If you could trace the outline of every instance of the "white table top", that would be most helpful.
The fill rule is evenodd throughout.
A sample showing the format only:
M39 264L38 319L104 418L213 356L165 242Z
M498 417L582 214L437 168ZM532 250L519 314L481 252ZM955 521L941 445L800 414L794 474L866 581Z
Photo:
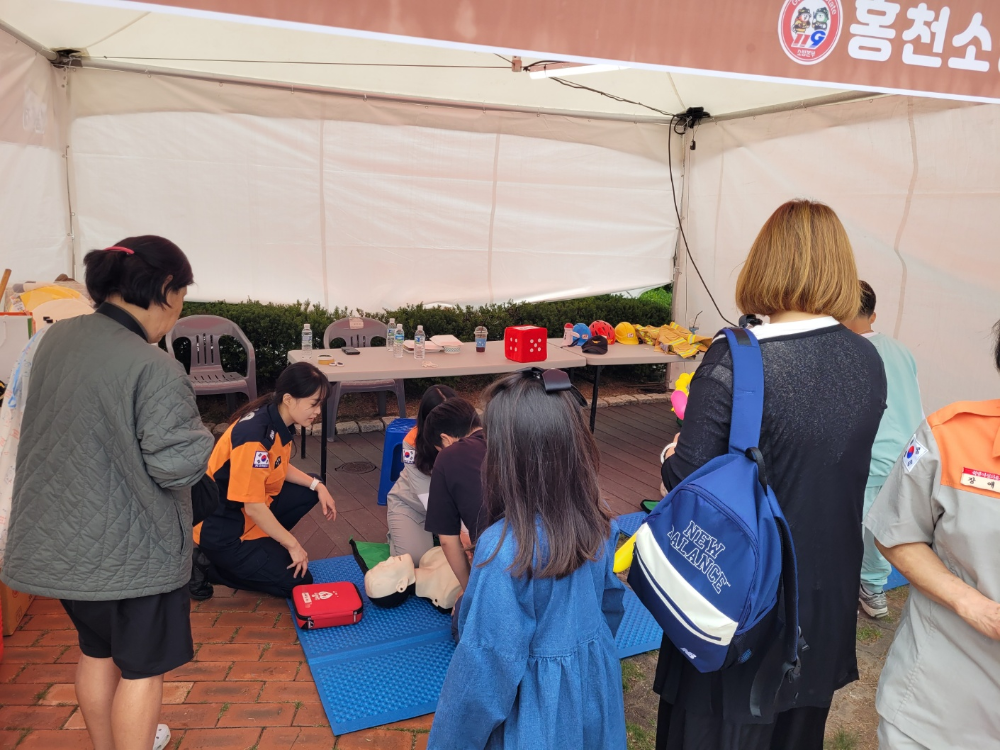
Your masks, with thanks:
M674 354L666 354L657 347L644 344L633 345L617 344L610 345L605 355L583 353L580 347L563 348L562 339L549 339L550 348L569 353L574 352L586 361L586 365L597 366L631 365L650 364L668 364L682 362L693 362L700 361L701 355L686 359Z
M582 353L549 347L547 361L526 364L508 360L504 354L503 341L488 341L486 352L478 353L473 342L465 342L459 354L428 353L425 359L438 367L425 367L410 354L404 351L403 358L396 359L385 347L360 348L358 355L346 355L339 349L315 349L308 353L296 349L288 352L288 362L311 361L332 381L351 382L366 380L385 380L509 373L535 366L545 369L559 369L581 367L588 363ZM317 364L320 354L332 354L336 362L344 362L342 366Z

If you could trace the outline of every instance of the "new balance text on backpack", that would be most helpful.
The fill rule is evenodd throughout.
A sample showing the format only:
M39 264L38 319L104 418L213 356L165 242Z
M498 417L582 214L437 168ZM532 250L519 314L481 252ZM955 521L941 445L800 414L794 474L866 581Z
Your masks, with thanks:
M758 449L763 409L763 366L758 342L751 332L741 329L725 329L733 360L733 404L728 453L712 460L684 479L651 513L636 535L635 556L627 579L672 642L700 672L710 672L746 662L760 651L766 651L754 684L751 711L757 717L766 712L785 676L797 675L798 611L795 556L787 523L766 478L763 457ZM777 640L783 624L783 638Z

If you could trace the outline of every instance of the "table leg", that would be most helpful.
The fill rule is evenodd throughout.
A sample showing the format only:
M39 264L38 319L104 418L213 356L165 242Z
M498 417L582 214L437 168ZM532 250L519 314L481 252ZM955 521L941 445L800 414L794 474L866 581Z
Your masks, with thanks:
M599 387L601 372L603 367L599 365L595 367L590 422L590 429L593 434L595 429L598 397L599 395Z
M302 426L300 435L301 437L301 443L300 456L302 460L306 459L306 428Z
M328 411L325 402L322 409L321 426L321 436L320 449L321 453L320 460L320 474L321 480L325 485L327 472L327 457L328 445L327 441L328 433Z

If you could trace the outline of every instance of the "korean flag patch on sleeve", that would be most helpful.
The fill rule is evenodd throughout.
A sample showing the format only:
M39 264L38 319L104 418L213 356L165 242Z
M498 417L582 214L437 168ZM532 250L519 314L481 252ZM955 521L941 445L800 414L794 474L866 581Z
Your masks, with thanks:
M413 464L415 461L415 449L408 448L403 450L402 455L402 460L404 464Z
M254 455L253 468L260 468L265 469L270 468L270 463L268 451L256 451Z
M906 472L910 473L914 467L927 452L927 448L920 443L914 435L903 454L903 466Z

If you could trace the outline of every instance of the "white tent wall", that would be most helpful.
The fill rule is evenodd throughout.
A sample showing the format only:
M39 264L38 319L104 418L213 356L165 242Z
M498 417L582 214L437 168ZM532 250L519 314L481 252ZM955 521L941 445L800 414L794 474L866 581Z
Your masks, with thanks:
M326 305L372 310L417 302L477 303L576 297L670 282L676 233L667 160L667 129L663 124L474 109L320 94L265 87L97 70L70 71L72 157L77 266L86 251L137 233L159 233L177 242L191 258L197 281L193 298L287 302L306 299Z
M876 330L897 337L915 353L925 410L929 413L955 400L995 398L997 378L990 359L990 328L1000 316L1000 252L994 247L1000 206L1000 107L898 97L886 98L707 124L697 131L697 150L689 154L687 234L696 263L725 315L735 321L734 289L741 265L761 225L778 205L794 197L824 201L836 210L851 237L861 276L872 284L878 297ZM699 312L698 325L703 333L724 326L686 257L681 259L675 291L675 316L683 323L691 323Z
M65 75L51 66L48 60L8 34L0 31L0 271L7 266L12 269L11 281L52 280L60 274L72 272L66 169L64 154Z

